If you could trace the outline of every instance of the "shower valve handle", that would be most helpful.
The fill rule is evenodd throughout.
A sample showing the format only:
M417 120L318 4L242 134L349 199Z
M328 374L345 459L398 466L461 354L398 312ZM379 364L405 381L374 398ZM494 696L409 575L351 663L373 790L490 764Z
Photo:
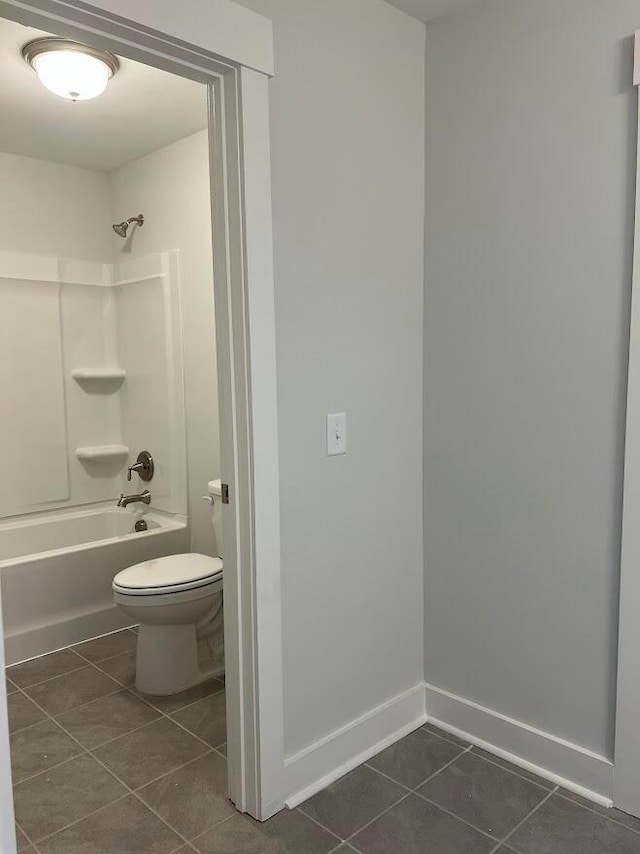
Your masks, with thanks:
M127 481L131 481L132 477L132 472L141 470L145 467L145 463L137 463L128 467L127 477Z
M152 479L154 472L154 462L151 454L147 451L141 451L138 456L136 463L128 467L127 476L127 480L131 482L132 472L136 471L141 479L146 482L150 481Z

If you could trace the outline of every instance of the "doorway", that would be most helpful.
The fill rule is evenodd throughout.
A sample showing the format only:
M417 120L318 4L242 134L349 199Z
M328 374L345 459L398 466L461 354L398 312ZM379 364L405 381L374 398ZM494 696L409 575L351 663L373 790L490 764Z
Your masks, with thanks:
M133 24L123 39L121 18L117 23L107 14L90 19L89 14L50 19L34 5L28 10L3 2L1 12L25 24L36 25L56 35L83 36L83 41L182 75L207 86L212 163L216 321L220 400L226 413L221 422L221 475L228 486L230 502L225 508L225 629L226 643L229 775L229 792L237 808L262 819L281 807L282 717L279 595L273 598L274 580L279 584L279 537L277 491L277 461L270 216L265 75L220 60L201 50L190 53L182 41L179 47L167 36L155 39L137 30L138 44L132 36ZM262 703L263 684L268 680L269 692ZM254 570L259 560L263 571L258 579ZM263 599L261 584L271 593ZM6 801L7 779L2 779ZM251 337L246 333L251 320ZM258 672L257 659L264 665Z

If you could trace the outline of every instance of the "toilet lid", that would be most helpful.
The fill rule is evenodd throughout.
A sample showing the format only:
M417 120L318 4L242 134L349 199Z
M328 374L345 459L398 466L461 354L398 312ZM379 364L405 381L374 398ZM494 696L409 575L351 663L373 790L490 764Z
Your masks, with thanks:
M210 583L222 576L223 564L222 558L216 558L194 553L167 556L150 560L134 565L123 570L116 575L113 582L113 589L130 594L156 594L193 589Z

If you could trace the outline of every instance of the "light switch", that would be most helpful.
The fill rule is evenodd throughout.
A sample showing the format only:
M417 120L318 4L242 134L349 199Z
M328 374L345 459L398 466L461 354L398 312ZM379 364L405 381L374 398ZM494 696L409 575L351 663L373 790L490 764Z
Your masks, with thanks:
M347 448L347 438L346 417L345 413L327 414L327 455L330 456L346 454Z

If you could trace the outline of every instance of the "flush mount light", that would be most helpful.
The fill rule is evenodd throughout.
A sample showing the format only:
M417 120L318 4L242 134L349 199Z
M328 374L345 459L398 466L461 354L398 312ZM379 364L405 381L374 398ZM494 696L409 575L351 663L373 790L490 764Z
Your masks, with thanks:
M43 85L54 94L71 101L88 100L97 97L104 91L110 79L120 67L117 58L109 52L93 48L64 38L47 37L34 40L24 45L22 49L22 56L34 69Z

